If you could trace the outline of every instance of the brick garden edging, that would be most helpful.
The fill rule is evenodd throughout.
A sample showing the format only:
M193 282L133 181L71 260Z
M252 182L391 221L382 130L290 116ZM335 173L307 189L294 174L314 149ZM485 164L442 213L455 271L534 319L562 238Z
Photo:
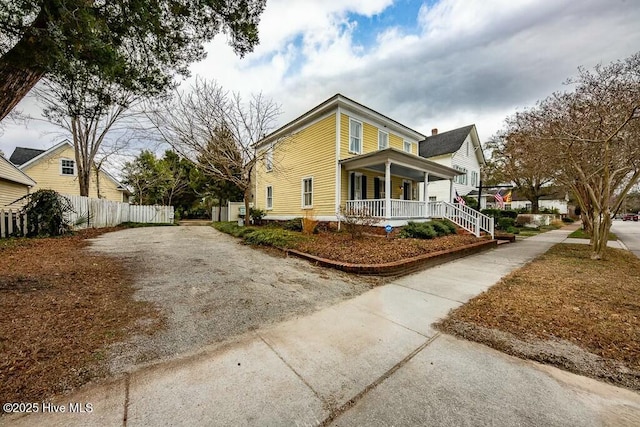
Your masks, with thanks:
M428 268L463 257L478 253L493 248L497 246L497 240L487 240L452 249L425 254L403 260L379 264L357 264L335 261L319 257L292 249L285 249L286 253L312 262L319 265L336 269L350 273L369 275L389 276L396 275L404 275Z

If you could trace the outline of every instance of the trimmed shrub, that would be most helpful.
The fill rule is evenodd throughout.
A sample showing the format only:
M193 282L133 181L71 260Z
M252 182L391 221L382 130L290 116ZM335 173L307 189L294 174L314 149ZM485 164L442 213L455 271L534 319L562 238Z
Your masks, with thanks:
M438 235L431 223L423 223L409 222L400 232L398 236L401 238L408 238L431 239L437 237Z
M451 221L446 219L439 221L446 226L447 226L450 232L449 234L457 234L458 230L458 229L455 224Z
M497 209L484 209L480 211L482 212L481 213L487 216L492 217L497 220L499 217L500 219L500 214L501 210Z
M300 218L295 218L287 221L283 223L282 227L286 230L293 231L301 231L303 230L303 226L302 222L303 218L299 217Z
M514 219L517 218L518 214L518 212L514 210L501 210L500 213L500 217L503 218L510 218Z
M445 236L449 234L450 234L450 230L448 226L439 221L431 221L430 225L431 225L438 236Z
M256 245L278 247L290 247L300 237L287 230L275 228L269 228L267 229L260 229L252 230L244 236L244 243L252 245Z
M563 217L562 220L563 223L566 223L570 224L575 222L574 219L573 219L569 217Z
M532 224L533 222L533 217L532 215L524 214L520 214L516 219L516 224L521 227L525 226L527 224Z
M497 223L497 227L501 230L508 230L509 228L513 228L515 225L515 219L511 218L499 218Z

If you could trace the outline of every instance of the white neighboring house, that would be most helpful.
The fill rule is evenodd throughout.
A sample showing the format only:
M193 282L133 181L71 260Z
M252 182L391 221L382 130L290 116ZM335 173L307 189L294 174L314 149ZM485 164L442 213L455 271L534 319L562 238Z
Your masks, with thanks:
M429 201L452 201L456 191L460 196L464 196L477 189L480 184L480 168L486 164L475 124L463 127L441 133L436 129L432 129L432 135L419 142L419 155L439 164L453 168L465 173L454 178L453 189L448 181L439 181L428 183L428 189ZM421 187L419 194L424 194Z
M549 190L548 194L544 195L539 198L539 209L550 209L548 210L558 209L559 214L565 215L569 213L568 204L569 200L569 196L567 192L557 188L553 188ZM531 209L531 202L514 190L512 196L512 202L504 207L516 210L525 208L529 210Z

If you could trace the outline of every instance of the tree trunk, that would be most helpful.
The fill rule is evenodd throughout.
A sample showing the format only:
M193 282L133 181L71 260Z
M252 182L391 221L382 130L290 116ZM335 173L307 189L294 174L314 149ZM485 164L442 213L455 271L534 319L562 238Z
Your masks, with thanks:
M592 250L591 259L596 260L602 259L608 242L608 236L611 225L611 219L608 211L594 211L594 214L592 222L592 229L591 240Z
M14 66L11 60L12 51L10 51L0 58L0 122L4 119L38 82L44 76L44 70L33 67L30 68Z
M78 165L77 164L78 182L79 180L80 194L82 196L89 197L90 180L91 170L85 170Z
M45 69L40 61L47 56L47 48L43 45L38 37L34 35L32 30L27 32L10 50L0 57L0 122L4 119L38 82L45 75ZM32 24L32 28L41 30L47 28L46 15L41 11Z
M251 185L248 185L244 190L245 213L245 225L248 225L250 220L250 210L249 206L251 194Z
M535 196L531 197L531 212L532 214L536 214L539 213L539 197Z

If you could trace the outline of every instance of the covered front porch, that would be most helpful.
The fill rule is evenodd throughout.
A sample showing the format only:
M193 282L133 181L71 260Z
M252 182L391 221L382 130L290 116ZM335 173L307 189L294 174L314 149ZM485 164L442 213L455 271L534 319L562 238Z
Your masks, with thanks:
M347 173L342 175L341 189L347 185L346 200L338 204L338 208L343 208L347 213L374 217L389 221L394 220L416 220L431 218L434 212L430 209L428 183L441 180L452 180L460 172L412 154L392 148L356 156L339 161L341 168ZM373 192L367 190L370 181L373 181Z

